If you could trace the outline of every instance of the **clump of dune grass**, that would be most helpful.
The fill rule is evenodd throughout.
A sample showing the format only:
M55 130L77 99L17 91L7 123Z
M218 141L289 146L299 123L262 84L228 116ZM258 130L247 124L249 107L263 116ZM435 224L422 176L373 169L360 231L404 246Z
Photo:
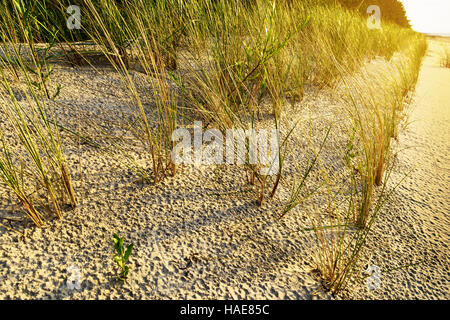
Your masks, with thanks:
M277 22L287 17L285 8L277 3L268 1L257 1L256 6L238 2L218 1L214 3L205 1L198 7L193 7L185 12L187 16L186 37L190 44L178 54L179 58L189 62L188 73L177 75L182 88L189 88L185 92L185 97L207 124L212 126L223 132L230 128L245 130L256 130L256 123L261 115L259 104L264 97L270 97L272 104L272 128L277 129L282 106L292 64L283 65L288 56L281 57L291 42L302 30L307 23L307 14L299 22L291 18L285 21L285 28L281 29ZM258 182L260 189L257 202L261 205L263 201L269 176L260 174L260 164L250 164L248 159L239 159L244 162L250 176L249 181L252 185ZM279 167L270 194L274 195L281 177L283 148L286 137L279 137L278 163ZM283 66L282 75L277 67ZM250 146L247 141L246 146L248 152Z
M141 0L130 3L126 2L127 6L120 6L114 1L102 0L100 8L96 7L93 2L87 0L83 2L87 8L86 20L88 20L86 32L98 46L111 63L121 77L123 82L130 94L132 101L131 107L140 125L140 135L146 142L152 158L153 177L155 182L159 182L167 172L175 176L176 166L172 161L170 155L173 144L171 140L172 132L176 129L177 113L177 102L171 86L171 79L167 71L168 67L165 62L163 48L160 44L160 39L158 34L152 30L155 24L156 17L154 13L155 7L150 1ZM148 81L149 86L144 93L139 91L129 67L131 56L139 63ZM155 111L155 115L151 115L145 110L144 103L151 101Z
M301 203L306 208L314 224L311 229L315 232L317 247L314 258L315 267L319 274L326 289L335 294L343 290L358 272L366 240L382 209L387 203L391 194L399 185L392 186L390 178L394 168L394 158L392 154L392 141L397 135L399 123L404 120L405 106L416 83L422 60L427 47L424 37L408 32L408 41L402 41L402 46L387 59L379 59L355 72L340 64L338 60L334 60L341 84L336 87L336 93L342 93L342 102L348 113L349 135L343 158L348 178L344 185L340 180L338 188L321 162L321 147L314 153L313 162L321 174L321 182L314 188L305 188L304 178L295 183L291 197L286 206L285 214ZM300 172L300 177L306 177L308 170L304 173Z
M411 35L410 42L398 51L388 62L371 72L366 68L347 81L345 75L342 79L345 85L347 109L351 123L349 142L344 160L350 178L347 187L338 189L348 191L339 197L335 192L325 170L321 170L323 177L325 194L327 202L320 207L312 202L313 225L318 247L315 258L316 267L326 288L333 293L341 292L353 278L359 269L360 259L364 250L366 240L381 211L400 182L394 186L390 186L390 176L394 169L393 158L391 152L391 140L396 136L399 122L403 120L404 104L410 91L414 89L422 60L427 47L425 39L420 36Z
M359 145L355 142L354 146L345 150L359 149L354 153L350 152L351 156L343 158L345 171L348 178L347 183L337 182L332 179L333 172L329 172L322 162L321 148L314 155L314 165L319 173L319 181L316 186L307 188L302 183L298 184L305 189L297 198L296 205L301 203L306 210L312 224L311 228L304 230L314 232L317 247L313 256L314 269L318 274L325 289L335 295L339 293L347 287L349 283L355 280L362 270L364 251L366 247L366 242L383 208L387 205L391 195L403 181L401 180L395 185L391 185L390 177L394 169L394 164L391 162L385 163L384 176L380 186L376 189L373 179L375 175L371 166L355 170L354 161L361 155L366 159L368 150L363 149L369 146ZM292 204L288 203L287 209L293 209ZM354 132L355 138L358 134L356 128ZM353 145L353 138L349 143ZM371 163L365 163L366 166Z
M356 133L360 147L360 154L352 165L359 174L360 186L358 193L359 197L359 207L356 221L362 228L366 225L374 195L375 188L382 185L386 170L391 160L391 145L392 139L397 137L399 124L404 118L404 106L408 101L410 92L414 89L417 79L422 59L425 53L426 47L425 39L421 37L417 38L412 34L409 43L392 57L390 61L376 64L362 70L348 81L343 77L346 92L343 103L348 106L347 110L350 118L352 128L348 131Z
M354 223L353 215L359 210L358 203L359 196L356 191L355 187L352 182L347 193L341 195L343 200L338 200L338 194L332 193L330 182L325 182L324 190L327 201L321 202L321 206L316 205L313 197L308 205L310 207L309 212L312 218L313 224L312 228L316 237L317 249L313 258L315 268L319 275L325 288L334 294L341 292L355 276L360 271L361 261L365 248L366 241L377 218L390 196L397 186L389 190L384 186L377 198L372 209L371 215L365 222L365 227L361 228ZM346 189L340 189L343 193ZM330 181L326 179L323 181Z
M47 44L42 48L37 45L33 37L34 17L24 1L15 1L12 11L4 4L0 6L1 53L0 60L0 80L2 87L0 94L0 102L2 114L5 121L1 134L2 150L0 157L0 176L3 181L18 197L32 221L39 227L44 224L44 213L36 208L47 208L55 214L58 218L62 218L62 204L69 203L72 207L76 206L76 196L72 184L70 169L65 158L64 147L61 139L53 99L59 94L59 86L52 92L50 76L54 67L48 62L52 43ZM31 197L33 185L38 195L44 191L44 196ZM46 197L51 205L49 207L43 201ZM13 136L9 139L6 135L6 131ZM19 39L23 39L26 43L19 43Z

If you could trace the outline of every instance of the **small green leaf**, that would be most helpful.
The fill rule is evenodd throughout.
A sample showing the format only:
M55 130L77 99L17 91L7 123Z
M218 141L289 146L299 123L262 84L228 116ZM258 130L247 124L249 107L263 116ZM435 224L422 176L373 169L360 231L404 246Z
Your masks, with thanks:
M114 259L115 262L117 262L117 264L120 264L122 260L122 259L123 258L118 255L114 255L113 259Z
M124 255L124 260L125 262L129 260L128 259L132 251L134 243L131 243L128 247Z
M120 238L116 235L118 234L114 234L113 237L113 241L115 249L119 254L120 252L119 246Z
M124 253L123 242L124 244L124 238L122 238L124 237L120 238L118 246L119 246L119 253L122 257Z

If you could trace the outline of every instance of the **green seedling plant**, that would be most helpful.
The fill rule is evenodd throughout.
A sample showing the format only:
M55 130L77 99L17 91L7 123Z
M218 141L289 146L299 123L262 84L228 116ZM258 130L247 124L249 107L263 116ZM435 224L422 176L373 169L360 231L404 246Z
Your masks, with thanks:
M115 255L112 257L117 264L119 268L117 278L122 281L124 281L128 278L129 270L130 270L128 265L126 265L133 249L134 243L129 244L126 250L124 250L124 237L119 237L116 233L113 236L113 241L114 247L116 251Z

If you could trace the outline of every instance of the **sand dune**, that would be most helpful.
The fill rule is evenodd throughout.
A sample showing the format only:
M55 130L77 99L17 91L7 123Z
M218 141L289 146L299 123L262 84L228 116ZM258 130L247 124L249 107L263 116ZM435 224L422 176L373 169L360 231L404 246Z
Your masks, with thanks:
M272 216L277 209L276 201L268 201L261 209L254 204L254 189L246 184L242 170L227 166L211 168L185 166L182 173L155 186L134 182L137 178L114 153L106 154L88 145L82 145L79 158L76 143L68 141L68 159L74 170L76 189L82 194L79 207L66 213L64 220L53 222L47 229L38 229L22 221L11 223L13 227L26 232L25 240L6 229L0 227L0 298L87 299L209 299L331 299L312 273L310 259L315 243L313 234L299 234L292 231L310 225L305 213L296 209L280 222ZM371 291L361 282L355 284L336 298L419 299L445 299L450 297L449 241L450 235L450 166L450 130L450 70L439 67L437 56L438 43L433 40L424 62L411 109L410 125L398 138L398 168L392 184L411 172L379 219L369 240L368 261L384 270L381 289ZM99 68L99 73L84 67L76 71L66 66L58 66L55 81L63 84L60 101L67 106L60 111L68 125L76 129L81 116L82 132L97 141L104 139L101 130L123 130L114 124L127 115L125 91L116 72L106 67ZM302 106L290 109L288 121L303 113L311 116L319 141L330 120L343 113L328 94L307 91ZM116 232L135 243L135 250L130 261L131 277L124 285L115 281L111 235ZM301 132L309 132L306 120L304 125L300 124L292 147L297 161L303 161L307 143ZM140 164L150 161L138 142L126 137L132 147L130 153ZM327 146L330 155L324 160L334 165L337 157L333 146L345 145L345 141L332 140L343 136L336 131ZM70 290L66 284L74 266L80 270L81 290ZM21 209L5 199L1 206L1 216L10 216L11 211L18 213ZM288 190L281 188L275 200L284 200L288 195ZM294 168L287 165L286 172L293 172Z

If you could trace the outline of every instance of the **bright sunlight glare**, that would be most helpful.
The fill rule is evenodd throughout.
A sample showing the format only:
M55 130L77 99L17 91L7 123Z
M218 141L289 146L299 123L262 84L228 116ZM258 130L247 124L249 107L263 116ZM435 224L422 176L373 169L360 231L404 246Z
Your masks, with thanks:
M419 32L426 33L446 35L450 35L450 0L429 0L425 1L421 0L401 0L406 10L408 18L411 22L413 29Z

